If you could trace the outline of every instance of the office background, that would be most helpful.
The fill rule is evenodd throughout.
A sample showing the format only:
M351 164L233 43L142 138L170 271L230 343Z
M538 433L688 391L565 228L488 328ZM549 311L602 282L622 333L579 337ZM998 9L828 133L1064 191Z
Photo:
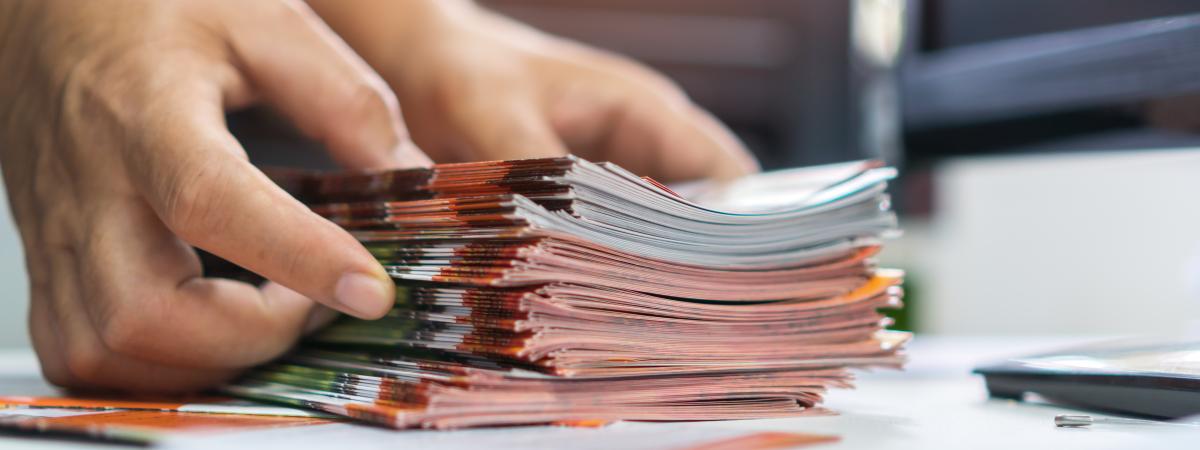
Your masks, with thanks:
M698 101L727 122L754 149L767 168L879 156L904 169L893 190L906 232L881 256L884 264L908 269L909 308L900 325L923 333L957 335L1112 335L1200 329L1200 201L1200 141L1187 123L1160 127L1160 118L1200 111L1199 49L1192 43L1200 41L1200 5L1188 0L1018 0L998 1L956 0L757 0L738 2L715 0L581 0L567 5L547 0L491 0L482 2L549 31L631 55L671 75ZM20 243L3 198L3 211L0 231L0 347L28 346L25 324L28 292Z

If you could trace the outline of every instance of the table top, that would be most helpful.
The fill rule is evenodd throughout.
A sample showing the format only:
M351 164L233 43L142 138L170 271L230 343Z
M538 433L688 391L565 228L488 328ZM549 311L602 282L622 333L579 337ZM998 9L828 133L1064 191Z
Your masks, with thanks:
M229 448L344 449L365 450L377 448L518 448L522 450L569 447L575 450L598 448L676 448L707 436L720 436L757 431L777 431L839 435L841 442L816 446L823 449L864 449L1119 448L1193 448L1200 437L1200 428L1142 425L1100 425L1085 429L1059 429L1052 424L1053 415L1079 412L1061 407L988 399L981 378L969 374L972 366L1006 357L1049 350L1095 338L957 338L920 336L910 345L910 364L905 371L861 374L857 389L830 392L825 405L839 415L784 419L686 423L621 423L601 428L526 427L454 431L396 431L351 424L340 424L211 435L166 441L163 448ZM40 379L34 357L28 350L0 351L0 395L49 395L55 392ZM86 448L90 445L72 442L0 436L0 449ZM120 447L93 445L108 450Z

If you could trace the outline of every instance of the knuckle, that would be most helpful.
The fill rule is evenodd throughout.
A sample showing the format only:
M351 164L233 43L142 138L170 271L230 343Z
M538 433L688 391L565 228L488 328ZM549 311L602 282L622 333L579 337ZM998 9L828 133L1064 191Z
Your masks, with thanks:
M31 283L30 308L28 318L28 325L33 346L42 369L43 376L51 383L56 386L69 387L75 383L68 367L65 363L63 353L58 345L56 336L61 332L56 329L46 297L49 287L38 283Z
M658 72L644 68L646 75L647 82L663 95L682 101L690 101L684 89L674 80Z
M66 385L70 385L79 383L92 384L99 383L105 372L106 360L112 356L97 345L79 342L70 342L64 350L64 364L68 373L59 373L60 381Z
M278 16L293 19L308 19L311 14L311 10L303 0L277 0L272 2L265 2L272 12Z
M429 85L426 94L429 102L442 114L453 118L457 117L472 116L484 109L492 102L497 102L501 99L515 97L521 89L508 77L499 74L490 82L493 87L490 91L487 86L489 82L469 73L456 73L452 71L445 76ZM499 90L494 89L496 85L504 88Z
M366 80L362 80L353 84L337 106L337 114L345 120L358 122L375 117L386 117L390 120L399 116L398 111L398 106L393 97L376 84Z
M437 107L439 111L447 111L456 106L460 105L464 98L473 98L472 93L472 83L463 79L463 75L457 74L450 72L447 76L430 84L425 91L425 94L431 103Z
M360 144L365 137L362 129L378 130L380 124L387 124L387 128L393 132L400 128L394 125L400 123L399 107L393 95L387 90L368 79L355 81L345 87L325 106L324 117L328 118L326 123L310 127L308 134L332 147Z
M201 161L184 170L165 183L163 220L173 231L186 239L193 239L224 228L226 219L220 207L224 200L225 187L230 181L228 172L220 170L215 163Z
M298 239L300 240L277 241L274 246L278 250L274 256L274 262L279 271L277 276L279 280L286 280L297 284L298 288L311 287L312 292L323 292L317 295L326 295L332 299L332 282L326 280L323 268L327 268L329 263L335 263L334 255L329 253L330 241L322 239ZM319 264L313 264L317 261L323 261Z
M100 342L110 351L117 354L136 355L146 351L145 347L148 343L156 341L160 330L159 323L145 308L141 308L126 304L121 304L110 308L98 327Z
M483 131L496 128L489 126L499 120L510 122L522 108L522 100L511 93L506 93L499 95L475 95L461 96L456 99L446 99L443 108L446 121L469 139Z
M43 375L50 384L61 387L81 387L79 386L74 386L76 380L67 371L54 367L47 367L43 366Z
M246 3L235 10L239 12L244 12L246 7L249 7L253 13L252 17L257 21L280 22L287 23L302 18L305 5L303 1L299 0L273 0L271 1L243 2L234 2L235 4Z
M644 69L640 77L641 84L649 91L647 98L656 98L668 104L683 108L695 107L690 98L680 85L663 75L648 69Z
M628 92L636 92L648 94L650 98L656 97L673 102L690 103L690 100L686 92L676 81L656 70L642 63L623 55L604 51L595 51L591 55L593 61L599 65L609 69L605 72L616 78L617 84L625 84Z
M691 99L683 88L674 80L657 71L632 60L626 60L620 67L619 72L623 74L624 80L630 84L628 92L639 92L647 94L641 98L662 100L672 104L683 105L691 105Z
M312 248L312 241L303 241L298 243L298 247L292 251L284 254L282 267L284 271L285 276L292 278L306 275L305 270L313 255L317 254L316 249Z

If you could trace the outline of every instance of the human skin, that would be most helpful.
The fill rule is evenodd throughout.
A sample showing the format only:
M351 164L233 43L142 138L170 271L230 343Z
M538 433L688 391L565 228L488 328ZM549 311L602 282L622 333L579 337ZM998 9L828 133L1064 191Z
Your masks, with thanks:
M224 124L224 111L260 102L273 106L302 132L324 143L335 160L348 167L371 169L429 164L429 160L412 145L401 122L395 98L378 76L302 2L215 0L44 0L0 3L0 146L0 159L13 213L23 240L31 290L29 326L45 378L62 387L186 391L212 386L285 351L319 314L318 303L358 317L377 318L389 309L394 288L381 266L349 234L308 210L253 167ZM194 245L274 280L262 286L204 277Z
M385 78L398 96L415 142L437 162L555 156L570 152L594 161L613 161L638 174L651 176L665 182L709 177L732 178L757 170L756 162L731 132L691 101L671 80L629 59L540 32L462 0L308 0L313 9Z
M391 305L394 287L378 263L352 237L287 195L251 165L224 123L224 112L259 103L272 107L305 134L322 143L337 162L346 168L377 169L427 165L431 162L410 139L390 84L399 91L415 136L439 162L561 155L570 149L587 158L613 161L662 180L736 176L756 169L753 161L733 136L662 77L627 60L541 34L462 2L387 1L387 14L367 14L380 4L313 4L358 48L352 49L307 5L298 1L176 0L0 1L0 151L0 163L24 246L31 287L30 330L45 377L55 384L72 388L181 392L211 387L286 351L300 335L331 318L330 309L363 318L379 318ZM204 276L193 247L203 249L273 280L261 286ZM384 72L385 82L367 63Z

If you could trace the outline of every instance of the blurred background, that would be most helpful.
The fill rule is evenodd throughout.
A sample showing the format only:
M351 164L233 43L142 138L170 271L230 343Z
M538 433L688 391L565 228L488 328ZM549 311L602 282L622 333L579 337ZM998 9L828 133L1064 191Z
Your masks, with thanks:
M714 112L749 144L767 169L879 157L903 170L892 190L905 232L882 255L883 264L908 270L908 308L897 316L898 327L937 335L1072 335L1127 334L1200 329L1200 3L1193 0L857 0L489 0L482 3L544 30L628 55L661 70L679 82L694 100ZM20 243L10 219L0 222L0 347L28 346L25 325L27 289Z

